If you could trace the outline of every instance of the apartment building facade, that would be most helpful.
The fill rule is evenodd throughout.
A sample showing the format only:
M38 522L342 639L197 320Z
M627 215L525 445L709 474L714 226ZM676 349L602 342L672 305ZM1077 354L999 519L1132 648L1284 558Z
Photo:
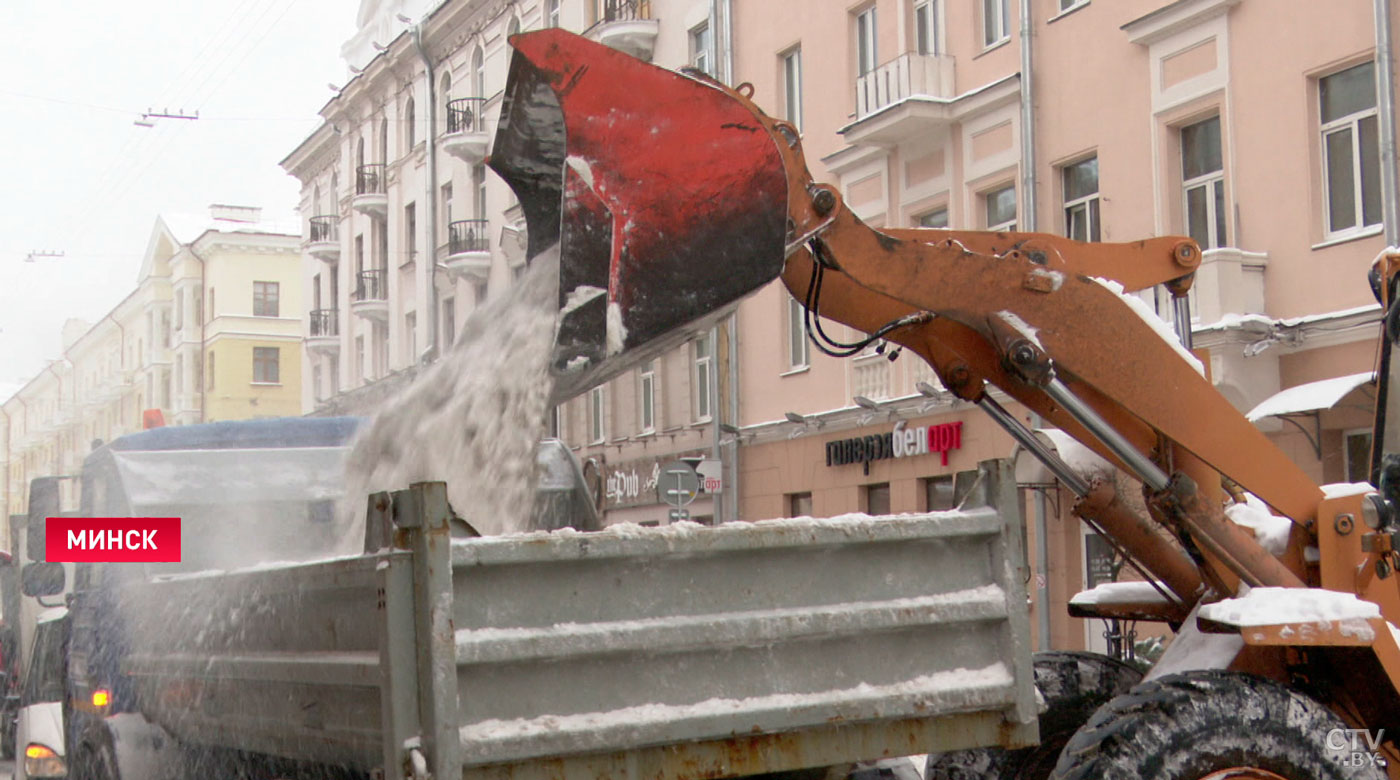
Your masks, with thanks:
M181 425L209 421L298 415L300 411L301 313L300 238L263 222L258 208L212 205L208 216L168 215L156 219L143 256L136 288L95 324L70 319L63 330L63 352L0 406L0 453L6 473L4 501L9 513L23 513L31 477L78 474L84 458L100 443L154 425ZM77 485L64 484L64 499L71 504Z
M461 0L385 3L366 1L360 7L357 33L342 50L353 77L320 111L325 122L281 162L301 184L300 210L305 223L303 279L307 286L303 409L310 414L368 414L417 373L417 367L451 348L464 323L486 301L506 294L526 268L524 215L509 188L484 164L495 132L510 55L507 37L518 31L561 26L644 60L670 67L716 68L713 9L708 0ZM728 353L725 334L704 337L558 407L550 431L574 445L608 521L667 522L667 508L658 501L653 473L682 456L713 460L723 365ZM714 494L704 495L688 510L699 519L714 517Z
M807 160L817 178L838 185L848 207L871 226L1043 231L1090 241L1126 241L1158 235L1190 235L1206 250L1191 297L1194 347L1207 350L1210 377L1217 388L1319 481L1364 480L1379 313L1365 274L1383 246L1377 116L1388 107L1376 90L1373 3L1360 0L1321 4L1290 0L1024 0L879 0L858 4L779 1L734 5L734 80L753 82L757 103L800 126ZM918 360L869 354L839 362L818 353L803 338L800 307L777 285L742 305L739 314L741 515L746 518L853 511L913 511L951 506L977 459L1012 455L1014 443L982 413L959 406ZM1062 511L1072 500L1046 473L1027 467L1028 496L1049 495L1049 518L1029 531L1047 535L1050 557L1035 568L1042 604L1063 604L1075 591L1102 580L1113 568L1107 545ZM886 460L853 463L839 456L841 442L906 429L940 429L941 447ZM1058 616L1049 631L1055 647L1079 646L1087 629ZM1158 290L1143 295L1170 322L1170 304ZM1027 410L1008 404L1012 413L1029 422Z

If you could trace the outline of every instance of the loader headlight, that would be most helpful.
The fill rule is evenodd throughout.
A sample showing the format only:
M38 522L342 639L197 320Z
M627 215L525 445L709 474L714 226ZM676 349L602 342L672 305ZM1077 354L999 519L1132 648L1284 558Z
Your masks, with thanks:
M25 749L25 772L28 777L62 777L66 775L66 766L64 760L48 747L37 743L30 743Z

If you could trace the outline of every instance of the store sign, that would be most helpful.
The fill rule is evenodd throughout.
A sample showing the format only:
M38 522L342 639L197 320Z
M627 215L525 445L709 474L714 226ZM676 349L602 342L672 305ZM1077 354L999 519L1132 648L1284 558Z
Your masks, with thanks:
M827 466L840 466L858 463L868 463L872 461L934 453L942 455L942 465L948 465L948 452L961 448L961 421L928 426L914 427L898 427L891 432L828 442L826 446Z
M647 458L601 466L603 500L603 509L612 509L656 505L658 501L658 486L662 478L662 469L673 460L697 461L700 465L718 461L700 460L700 455L683 453L679 456L669 455L658 458ZM696 468L700 484L699 492L703 495L719 492L721 486L717 475L718 469L714 470L713 479L707 476L708 468Z

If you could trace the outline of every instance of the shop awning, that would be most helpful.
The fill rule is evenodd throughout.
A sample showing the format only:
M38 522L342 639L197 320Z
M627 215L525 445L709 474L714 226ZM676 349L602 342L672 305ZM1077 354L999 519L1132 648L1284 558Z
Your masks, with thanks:
M1251 423L1267 417L1318 412L1332 408L1351 392L1361 386L1375 380L1374 371L1361 373L1297 385L1279 392L1257 405L1246 415Z

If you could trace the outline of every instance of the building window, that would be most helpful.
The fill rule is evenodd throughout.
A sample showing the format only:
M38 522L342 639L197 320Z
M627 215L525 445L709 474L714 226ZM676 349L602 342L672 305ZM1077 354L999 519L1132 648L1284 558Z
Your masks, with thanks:
M1181 128L1183 199L1186 233L1204 249L1216 248L1227 244L1224 184L1220 118L1216 116Z
M416 257L416 234L417 230L416 219L416 203L409 203L404 208L404 248L405 256L402 264L414 263Z
M1370 471L1372 431L1365 429L1345 432L1345 455L1346 481L1352 483L1370 482L1371 476Z
M930 228L939 228L946 229L949 225L949 213L947 207L941 207L925 213L915 218L916 225L919 227Z
M713 360L711 339L709 334L693 340L694 360L694 384L693 393L695 401L695 418L697 422L710 420L712 412L711 384Z
M1009 0L982 0L983 41L985 47L989 47L1009 39Z
M365 375L365 357L364 336L360 335L355 338L354 378L357 383L363 380Z
M878 65L876 13L876 7L872 5L857 14L855 27L858 76L863 76L875 70Z
M1016 227L1016 193L1014 185L1008 185L985 193L983 197L985 206L985 229L993 231L1014 231Z
M805 323L805 306L795 298L787 296L788 301L787 310L789 369L795 369L807 367L810 363L810 345L807 337Z
M941 34L941 21L942 5L941 0L925 0L915 4L915 32L917 51L919 55L937 55L942 53Z
M1319 88L1322 152L1327 209L1326 222L1328 235L1381 223L1380 169L1374 64L1369 62L1320 79Z
M639 382L640 401L639 405L640 417L640 433L651 433L655 431L655 394L656 360L649 361L641 368Z
M785 495L786 511L788 517L810 517L812 514L812 492L802 492Z
M444 348L450 348L455 341L456 332L455 319L455 297L450 297L443 300L441 305L442 309L442 331L441 338Z
M589 405L590 443L601 443L605 440L606 434L604 415L605 410L604 395L605 387L600 385L592 389L589 396Z
M405 153L411 152L416 143L415 110L415 104L413 98L409 97L405 104L403 123L406 143L405 146Z
M184 299L183 295L177 294L174 297L174 308L173 327L177 330L183 328L183 307Z
M446 123L446 118L450 113L450 105L452 98L451 91L452 83L451 72L445 72L441 78L439 92L442 101L441 116L444 118L441 120L442 124L439 129L445 128ZM429 135L433 132L431 129Z
M890 504L890 483L880 483L863 486L863 497L864 511L870 515L887 515L891 513Z
M404 331L406 350L406 358L409 365L414 365L417 361L418 349L417 350L416 327L416 312L407 312L404 317Z
M545 0L544 27L554 28L559 26L560 22L560 4L559 0Z
M1079 241L1100 241L1100 210L1098 165L1097 156L1086 160L1063 167L1062 172L1066 236Z
M253 316L260 316L275 317L279 316L279 282L254 281Z
M214 351L210 351L207 356L207 368L205 378L205 387L206 391L212 391L215 387L215 372L216 360Z
M487 97L486 92L486 85L484 63L484 53L481 47L477 46L474 51L472 57L472 72L474 95L476 97L483 98Z
M1076 7L1087 4L1090 0L1058 0L1060 12L1064 12Z
M478 220L485 220L487 216L486 168L484 164L475 164L472 169L473 191L475 195L474 212L474 218Z
M802 118L802 77L801 48L797 47L782 55L784 95L784 116L800 133L803 127Z
M707 74L711 74L711 32L706 22L690 30L689 36L692 67Z
M280 349L276 347L253 347L253 382L261 384L280 384Z
M442 224L445 226L452 222L453 184L449 181L441 186L440 190L441 194L440 198L443 216ZM446 227L443 228L445 233Z
M372 331L373 340L372 349L373 369L375 378L381 378L387 375L389 370L389 328L387 323L372 323Z
M942 511L955 509L959 503L955 500L954 479L952 475L925 478L923 481L926 511Z

